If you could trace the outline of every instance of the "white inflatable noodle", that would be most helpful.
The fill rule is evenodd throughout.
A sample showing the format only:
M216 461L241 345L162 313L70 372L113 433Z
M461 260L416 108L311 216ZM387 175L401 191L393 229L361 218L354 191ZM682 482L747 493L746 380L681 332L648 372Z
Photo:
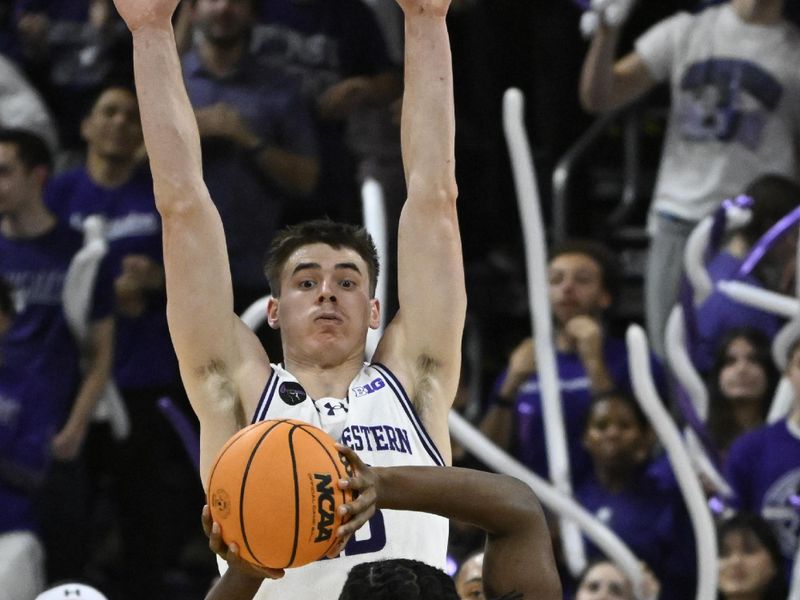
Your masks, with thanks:
M387 220L384 196L381 185L374 178L366 178L361 188L363 217L365 227L370 234L376 246L380 264L382 268L377 281L376 294L382 308L380 326L376 329L370 329L368 333L367 342L365 353L367 360L371 358L382 336L385 323L386 296L388 259L388 235Z
M726 498L732 498L735 494L729 483L728 483L709 458L695 431L687 427L684 430L684 438L687 452L691 459L697 474L704 476L715 492L720 495Z
M84 245L71 260L66 274L62 291L62 303L68 327L84 353L89 334L89 317L96 285L97 272L109 248L105 237L106 221L101 215L90 215L83 221ZM109 377L96 403L92 413L93 420L108 422L115 440L125 440L130 432L130 419L123 400L113 379ZM84 354L81 358L81 368L86 369L89 358Z
M785 318L793 318L800 313L800 302L795 298L760 288L752 285L737 281L718 281L717 288L723 293L737 302L769 312Z
M705 218L693 229L687 241L683 256L684 270L694 291L693 301L695 306L700 306L712 292L713 284L706 267L705 260L711 232L713 227L714 219L713 215ZM752 215L749 209L744 209L737 206L731 206L726 209L726 231L741 228L750 221Z
M240 318L248 328L255 331L267 321L267 304L272 295L267 295L253 302L242 314Z
M708 419L708 391L702 378L696 370L686 349L683 306L675 305L672 310L668 319L665 334L665 345L667 361L675 376L681 385L687 392L700 419L704 422Z
M503 125L511 159L525 246L529 304L531 314L537 367L543 407L544 431L550 477L558 489L567 494L571 494L569 463L555 352L553 345L552 319L548 296L547 264L544 229L540 209L540 200L530 148L525 130L524 115L524 98L520 90L511 88L505 92L503 107ZM575 577L585 568L586 562L581 536L572 523L562 521L562 540L565 546L564 553L571 572Z
M514 458L495 445L465 419L452 409L449 414L449 427L453 438L473 455L480 458L482 462L497 472L516 477L531 487L543 505L566 520L576 523L583 531L603 552L610 559L614 561L639 591L642 583L642 572L638 560L616 534L577 503L574 499L528 469ZM650 600L645 598L639 592L637 599Z
M800 337L800 317L795 317L784 325L775 336L772 343L772 358L780 371L785 371L788 365L788 353L791 347Z
M687 505L692 523L697 544L697 563L698 579L696 600L715 600L717 596L718 559L716 543L716 532L703 490L693 470L690 460L677 429L659 397L653 381L650 367L648 343L643 329L637 325L631 325L628 329L626 338L633 386L636 396L665 448Z
M795 395L794 388L786 377L782 377L779 382L775 393L767 419L767 423L772 424L786 417L791 411Z
M694 228L688 237L683 256L684 270L693 290L693 301L695 306L701 305L712 292L713 284L705 265L705 256L713 223L713 216L708 216L702 220Z

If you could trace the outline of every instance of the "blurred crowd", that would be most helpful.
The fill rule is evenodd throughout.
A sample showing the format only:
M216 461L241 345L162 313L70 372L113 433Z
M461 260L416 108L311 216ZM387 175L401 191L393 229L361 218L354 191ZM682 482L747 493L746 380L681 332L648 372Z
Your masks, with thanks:
M501 97L509 85L523 89L545 221L553 219L551 176L559 160L592 123L593 114L657 105L667 117L656 135L663 144L646 220L649 252L640 311L653 345L649 362L657 392L678 427L692 427L720 478L702 478L718 527L720 598L786 599L800 533L800 331L785 314L735 301L712 284L731 280L795 300L800 192L800 30L793 23L800 12L790 0L668 1L635 5L626 22L602 21L591 39L581 37L582 3L565 0L454 0L449 19L454 59L459 205L470 304L461 390L455 404L485 435L539 476L550 476L537 354L526 298L523 242L502 132ZM139 120L130 35L109 0L13 0L0 4L0 497L0 596L16 581L14 600L31 600L50 583L78 579L99 587L110 599L202 597L217 573L199 522L204 498L192 441L198 435L167 330L161 228ZM402 15L392 0L183 0L175 21L186 87L200 127L205 181L225 227L237 314L269 293L262 262L270 240L281 226L323 216L359 224L363 183L376 180L383 191L389 232L395 231L406 192L398 135L402 90ZM644 565L648 585L665 600L693 598L698 578L692 522L673 468L635 396L619 308L626 289L620 256L600 233L579 225L581 237L553 240L548 249L547 282L570 480L575 499L623 540ZM568 568L555 515L550 530L570 599L634 598L630 582L592 543L585 544L589 565L580 576ZM453 523L449 550L460 597L481 599L480 583L481 532ZM698 410L669 356L668 319L678 305L691 368L703 383L707 410ZM687 241L709 217L714 219L701 263L713 286L701 299L683 268ZM397 308L393 238L389 235L386 262L388 319ZM282 354L275 331L257 332L276 363ZM484 468L482 461L454 444L455 464ZM592 207L574 201L570 220L580 222ZM590 180L578 192L590 198Z

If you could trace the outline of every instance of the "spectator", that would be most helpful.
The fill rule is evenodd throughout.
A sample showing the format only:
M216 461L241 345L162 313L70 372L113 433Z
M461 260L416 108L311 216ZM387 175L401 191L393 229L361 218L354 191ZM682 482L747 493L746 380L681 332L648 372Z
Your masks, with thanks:
M800 204L800 185L785 177L778 175L763 175L751 182L744 193L754 199L751 221L731 237L724 249L711 259L707 267L713 283L723 280L737 279L737 273L752 249L763 235L781 219ZM761 331L771 339L783 325L783 320L772 313L740 304L715 288L710 295L697 310L696 319L698 334L697 344L692 349L693 361L700 372L707 372L711 365L711 359L721 339L730 328L746 326L753 327ZM761 259L754 273L741 280L747 283L793 296L797 237L795 226L795 234L782 236Z
M556 357L572 477L578 483L591 469L589 458L581 443L592 395L617 389L629 392L631 388L627 352L624 341L606 334L602 316L613 306L618 287L618 270L614 256L603 245L587 241L574 241L565 243L552 251L549 266L549 296L554 320ZM481 425L482 430L501 447L509 449L534 472L544 476L548 473L543 427L543 410L535 361L533 341L530 337L521 343L510 356L507 368L495 384L495 398ZM655 376L662 394L666 387L663 371L654 363Z
M183 58L183 71L188 94L195 110L203 144L204 178L222 218L228 246L234 290L234 309L239 315L251 302L267 294L263 271L263 258L275 230L281 223L281 212L300 197L310 194L316 185L318 172L313 124L306 110L296 82L280 70L267 65L248 49L254 23L253 0L197 0L192 17L197 31L195 47Z
M601 24L585 59L579 90L584 107L593 112L610 111L636 100L660 82L669 82L673 98L657 184L650 212L651 241L646 281L647 330L656 353L662 356L664 328L669 312L676 301L682 262L673 258L682 255L685 242L695 224L715 209L723 199L734 196L757 175L771 171L797 180L800 133L800 74L795 66L800 60L800 31L782 17L783 0L732 0L696 15L680 13L659 23L636 41L635 50L615 63L614 56L620 32L619 27Z
M724 337L715 354L713 366L708 379L709 397L708 429L717 448L725 454L732 442L741 435L764 424L771 405L778 379L778 373L772 361L769 340L758 330L747 328L738 328L732 330Z
M52 413L49 419L56 429L50 449L54 460L42 495L44 538L48 559L48 576L55 579L78 573L86 556L86 514L81 453L95 403L106 385L111 365L113 330L109 285L101 275L96 288L86 348L79 348L67 326L62 304L62 289L66 272L73 256L82 246L82 235L61 225L43 203L42 190L50 168L50 155L43 141L30 133L12 130L0 132L0 273L12 285L17 314L0 347L5 367L39 386L40 397L49 399ZM86 364L82 376L79 364L81 355Z
M635 600L635 597L632 584L621 570L612 562L606 559L599 559L589 564L578 579L576 596L574 600ZM657 600L659 596L660 584L649 570L645 569L645 597L651 600Z
M789 573L797 550L800 533L800 520L792 503L800 488L800 339L788 350L786 375L794 391L794 401L789 415L783 419L745 434L735 441L730 448L725 474L735 493L732 504L734 508L760 515L770 524L776 536Z
M130 80L132 61L130 50L130 38L124 24L118 17L111 0L72 0L68 3L50 2L22 2L18 9L18 24L28 71L32 72L54 111L63 149L77 151L81 146L80 120L88 111L91 102L108 80Z
M35 496L43 481L49 457L48 445L55 428L52 418L53 412L46 395L41 395L36 389L36 380L5 367L0 353L0 501L4 508L0 515L0 586L10 597L22 599L32 598L44 587L44 552L39 535L39 528L34 509ZM0 342L13 323L14 311L10 286L0 278Z
M359 189L356 182L356 163L353 142L365 152L371 141L367 137L375 133L363 125L370 109L387 107L400 96L401 80L397 66L390 58L381 30L372 11L360 0L340 0L335 3L324 0L259 0L260 18L263 25L257 29L254 41L259 55L273 64L297 75L302 81L304 96L312 108L320 144L320 175L313 206L303 206L301 212L293 211L292 218L299 220L326 215L351 221L360 221ZM395 149L399 146L399 129L392 130ZM380 151L384 153L392 147L383 142ZM396 159L399 155L390 153L383 158ZM400 205L406 199L401 192ZM388 192L396 192L396 184Z
M774 534L767 523L759 517L745 513L741 513L719 523L717 536L719 553L719 600L732 600L742 598L748 598L754 600L786 600L788 592L780 549Z
M484 552L480 551L467 558L460 566L454 578L456 591L460 600L486 600L483 588L483 572Z
M682 600L694 596L694 545L689 518L677 488L667 488L649 474L654 441L654 434L636 401L627 396L614 392L596 397L592 402L583 441L593 462L593 474L575 488L575 499L617 534L633 553L649 567L660 581L670 582L662 591L662 599ZM597 555L599 551L590 545L586 554Z
M86 217L96 214L106 218L110 268L115 279L116 315L116 338L113 374L130 419L130 432L126 439L106 440L114 459L106 462L106 477L111 477L115 507L118 513L122 546L121 567L126 579L139 584L125 591L139 598L142 594L158 597L168 595L161 580L164 570L174 567L182 548L193 534L200 536L192 515L202 503L202 491L193 465L186 458L178 439L159 410L157 402L166 395L182 406L187 415L192 414L179 381L178 366L167 328L160 216L156 210L152 179L146 166L141 163L142 132L136 96L130 88L108 87L100 93L80 129L87 144L86 165L60 175L49 186L45 201L63 221L80 230ZM146 520L162 534L164 540L154 548L150 534L140 526Z

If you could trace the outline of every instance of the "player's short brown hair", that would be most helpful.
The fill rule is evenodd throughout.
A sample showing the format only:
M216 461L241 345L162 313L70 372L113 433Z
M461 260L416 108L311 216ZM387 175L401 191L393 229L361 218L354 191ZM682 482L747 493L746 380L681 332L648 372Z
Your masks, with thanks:
M319 243L328 245L335 249L349 248L357 252L367 264L370 296L374 298L380 267L376 247L371 237L365 228L352 224L336 222L329 219L319 219L289 226L278 232L273 239L267 254L265 266L265 273L269 283L271 292L274 297L280 297L280 278L286 262L291 254L303 246Z

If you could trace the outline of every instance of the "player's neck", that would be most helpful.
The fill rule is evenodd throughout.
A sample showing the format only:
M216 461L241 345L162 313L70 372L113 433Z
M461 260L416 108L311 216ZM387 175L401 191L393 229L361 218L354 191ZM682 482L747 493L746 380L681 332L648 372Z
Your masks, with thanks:
M87 158L86 168L90 177L95 183L101 187L111 189L118 187L126 183L130 178L137 163L132 159L113 160L101 156L95 152L89 151Z
M363 354L354 356L335 365L321 365L318 361L300 356L293 356L284 349L284 364L286 368L301 384L307 393L313 398L317 399L325 397L338 398L346 398L350 383L363 365Z
M54 215L45 207L41 199L30 201L30 206L13 213L6 214L0 222L0 231L6 237L12 239L28 239L37 237L52 229L56 222Z
M742 20L750 24L767 25L771 25L780 22L782 18L783 0L731 0L731 7Z

